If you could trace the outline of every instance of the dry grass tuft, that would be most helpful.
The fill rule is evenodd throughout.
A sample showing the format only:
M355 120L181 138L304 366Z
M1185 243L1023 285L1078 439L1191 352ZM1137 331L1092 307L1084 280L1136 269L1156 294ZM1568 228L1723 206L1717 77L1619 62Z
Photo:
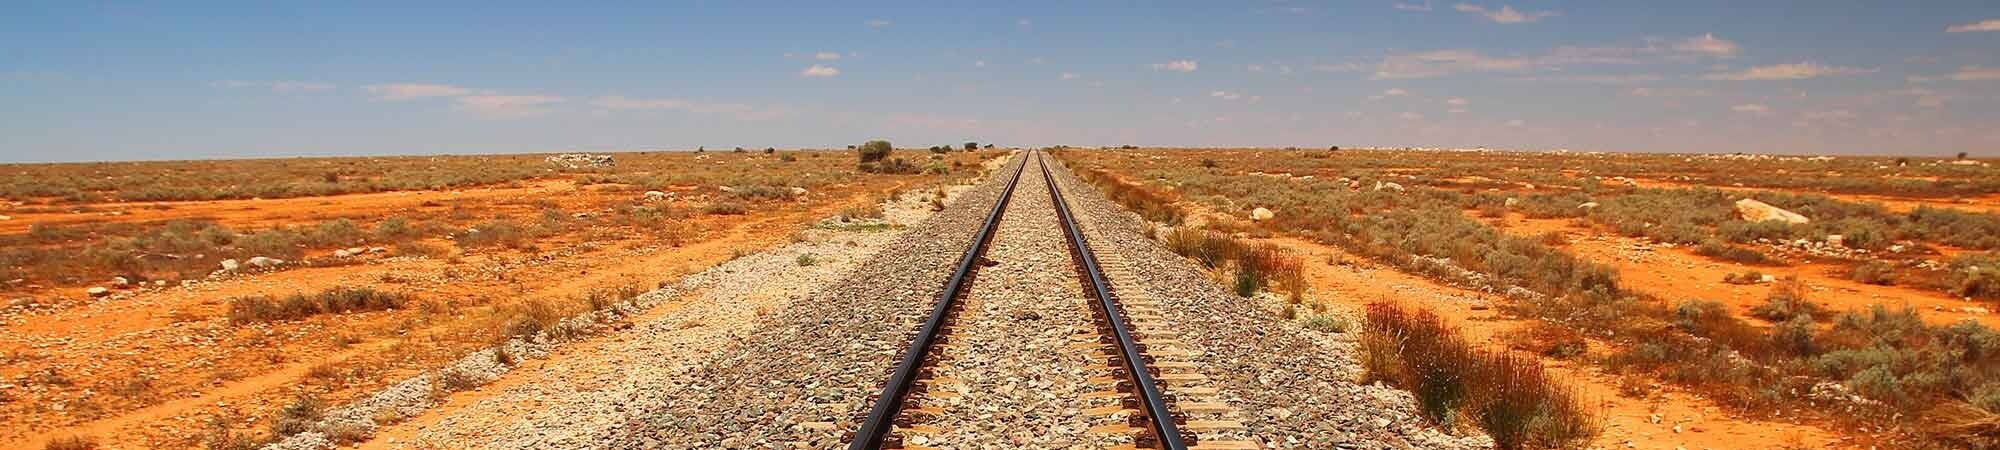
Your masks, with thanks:
M1539 362L1504 352L1490 352L1476 349L1438 316L1426 310L1411 311L1388 303L1369 304L1362 342L1364 366L1367 376L1413 392L1423 415L1434 422L1447 425L1463 422L1481 427L1503 449L1532 448L1568 448L1585 446L1598 433L1600 420L1571 387L1544 371Z

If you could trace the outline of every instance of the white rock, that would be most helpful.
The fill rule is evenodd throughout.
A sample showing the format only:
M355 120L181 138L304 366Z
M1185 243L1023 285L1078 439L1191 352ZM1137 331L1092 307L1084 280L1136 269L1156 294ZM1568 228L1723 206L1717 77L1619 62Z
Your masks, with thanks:
M87 288L86 293L91 297L103 297L109 295L110 291L108 288L98 286Z
M1599 204L1596 202L1585 202L1577 206L1578 209L1583 209L1590 210L1599 207Z
M1397 183L1389 182L1377 181L1374 186L1373 190L1379 191L1387 189L1399 192L1403 192L1405 190L1403 186Z
M112 284L115 286L122 287L130 285L131 281L125 277L121 276L112 278Z
M800 187L791 187L790 190L793 196L802 196L807 194L808 190L804 188Z
M372 247L367 249L367 253L384 253L388 250L383 247Z
M12 220L12 216L0 215L0 221L3 221Z
M646 201L659 201L664 200L668 197L667 193L660 191L649 191L643 194Z
M1274 217L1274 213L1270 210L1262 207L1257 207L1251 213L1251 219L1255 221L1261 221L1268 220Z
M1516 205L1519 203L1519 199L1510 197L1505 199L1503 203L1504 206L1511 207Z
M1771 283L1776 281L1776 276L1769 274L1762 274L1760 279L1758 281L1761 283Z
M251 266L259 268L266 268L273 267L284 264L284 260L260 256L251 258L246 262Z
M238 270L240 267L240 263L235 259L224 259L220 264L222 271L231 272Z
M1745 198L1737 201L1735 205L1736 210L1744 220L1754 222L1776 220L1794 224L1800 224L1809 223L1809 219L1803 216L1768 204L1754 199Z
M333 252L333 256L337 258L347 258L352 256L354 254L345 249L340 249Z
M1838 247L1844 246L1844 236L1837 234L1831 234L1826 237L1826 243L1833 246Z

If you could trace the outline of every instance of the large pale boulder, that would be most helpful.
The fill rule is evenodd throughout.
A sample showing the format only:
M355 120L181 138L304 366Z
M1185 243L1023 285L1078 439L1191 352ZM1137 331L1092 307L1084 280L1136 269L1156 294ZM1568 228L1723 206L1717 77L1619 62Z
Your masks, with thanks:
M1268 209L1261 207L1257 207L1251 213L1251 219L1255 221L1261 221L1268 220L1274 217L1274 212Z
M1811 221L1806 217L1754 199L1745 198L1736 202L1735 207L1739 215L1746 221L1757 222L1775 220L1793 224L1803 224Z

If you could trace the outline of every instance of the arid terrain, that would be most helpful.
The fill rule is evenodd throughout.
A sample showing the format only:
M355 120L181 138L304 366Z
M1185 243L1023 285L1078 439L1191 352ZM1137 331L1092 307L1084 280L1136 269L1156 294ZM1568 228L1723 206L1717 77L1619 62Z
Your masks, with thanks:
M733 258L796 239L804 231L827 228L890 231L881 207L900 197L927 207L947 187L981 176L981 164L1003 152L897 152L916 162L905 174L860 172L848 151L627 152L564 160L552 155L463 156L6 165L0 187L9 202L0 208L0 298L0 448L39 448L47 442L79 436L110 448L244 448L287 431L285 410L343 404L406 377L442 366L471 352L552 326L565 316L613 305Z
M1289 301L1363 322L1362 311L1383 303L1433 311L1474 344L1538 360L1597 409L1603 428L1594 446L1650 448L1975 447L1989 445L2000 402L2000 359L1994 356L2000 281L2000 215L1993 214L2000 173L1986 161L1952 159L1314 149L1125 149L1059 151L1072 167L1160 225L1214 230L1290 252L1304 259L1304 296Z
M1954 448L1993 445L2000 428L2000 315L2000 171L1973 159L1343 149L889 149L872 142L856 150L715 151L8 165L0 233L5 305L0 321L0 448L843 448L937 297L965 299L909 420L894 439L938 448L1119 446L1145 442L1141 412L1111 379L1128 358L1087 353L1093 321L1076 286L1096 283L1052 267L1084 257L1058 226L1073 223L1123 305L1187 435L1216 448ZM939 293L956 258L977 256L963 294Z

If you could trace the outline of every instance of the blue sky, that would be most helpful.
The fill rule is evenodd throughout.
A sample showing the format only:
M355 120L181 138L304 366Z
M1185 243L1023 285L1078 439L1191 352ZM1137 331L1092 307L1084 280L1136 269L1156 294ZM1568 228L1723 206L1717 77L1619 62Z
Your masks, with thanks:
M124 160L346 154L480 153L657 148L830 147L879 137L918 147L975 140L1005 145L1344 146L1470 146L1612 150L2000 156L2000 2L1973 1L1879 2L1522 2L1390 0L1357 2L713 2L608 4L295 2L11 3L0 23L0 161Z

